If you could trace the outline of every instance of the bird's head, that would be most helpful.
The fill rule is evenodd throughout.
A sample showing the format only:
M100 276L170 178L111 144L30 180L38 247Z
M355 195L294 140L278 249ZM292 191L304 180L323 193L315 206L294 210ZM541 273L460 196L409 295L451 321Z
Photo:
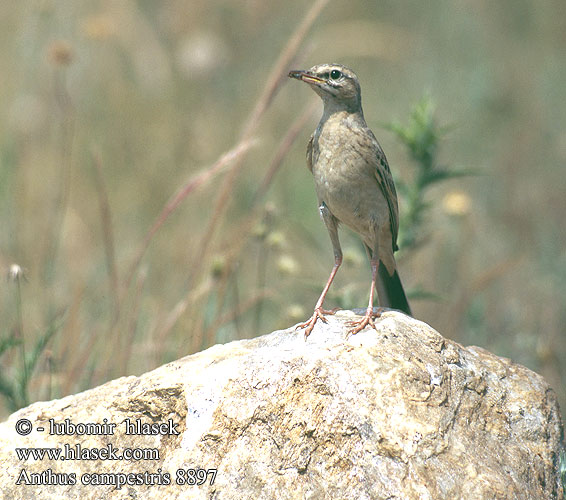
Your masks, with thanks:
M312 67L308 70L294 70L289 72L288 76L302 81L309 84L314 91L321 97L325 105L338 109L344 109L351 112L361 110L361 91L358 79L355 73L348 68L339 64L321 64Z

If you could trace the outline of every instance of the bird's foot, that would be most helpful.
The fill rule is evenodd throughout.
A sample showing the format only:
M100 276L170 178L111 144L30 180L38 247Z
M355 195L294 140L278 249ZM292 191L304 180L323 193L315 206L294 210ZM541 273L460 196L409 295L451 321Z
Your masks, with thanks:
M348 335L353 335L363 330L366 326L371 325L377 332L377 329L374 320L380 317L384 309L379 308L374 312L374 308L368 308L365 314L362 319L350 321L346 324L352 328L348 331Z
M335 308L331 310L327 310L320 307L314 310L313 314L309 320L296 326L294 330L305 329L304 336L305 334L305 341L312 331L318 319L322 320L325 323L327 323L327 318L326 320L325 315L333 315L340 308Z

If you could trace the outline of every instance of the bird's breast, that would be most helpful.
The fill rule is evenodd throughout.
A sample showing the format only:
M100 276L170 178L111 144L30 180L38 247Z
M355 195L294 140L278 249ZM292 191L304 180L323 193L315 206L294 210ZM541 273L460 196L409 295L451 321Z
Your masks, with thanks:
M368 157L365 151L357 146L356 141L348 137L347 129L343 130L337 129L331 134L323 133L313 139L313 156L312 169L317 195L320 201L325 203L333 215L340 221L364 237L376 228L388 222L384 217L388 212L387 203L378 185L375 174L375 156Z

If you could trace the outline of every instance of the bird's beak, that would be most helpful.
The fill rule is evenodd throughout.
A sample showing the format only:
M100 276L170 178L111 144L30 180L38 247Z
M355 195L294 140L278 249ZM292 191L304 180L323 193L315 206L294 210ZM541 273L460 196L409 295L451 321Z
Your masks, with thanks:
M288 77L298 79L310 84L317 84L325 83L325 80L318 77L312 74L307 71L301 70L293 70L289 72Z

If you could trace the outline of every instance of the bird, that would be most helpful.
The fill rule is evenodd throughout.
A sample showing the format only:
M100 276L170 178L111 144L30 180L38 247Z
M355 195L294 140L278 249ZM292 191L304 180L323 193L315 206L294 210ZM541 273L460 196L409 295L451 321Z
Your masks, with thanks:
M313 176L320 215L329 233L334 255L334 266L319 298L310 319L298 325L295 330L304 329L305 339L309 336L318 320L327 322L325 315L334 314L337 309L329 310L323 309L323 303L343 259L338 232L339 224L347 226L360 236L369 258L372 276L368 307L363 317L349 322L349 334L356 334L369 325L377 330L374 319L379 318L385 308L400 310L408 315L412 314L397 268L394 253L398 248L399 215L398 200L393 178L384 152L365 120L362 108L359 78L351 69L339 64L319 64L307 70L291 70L288 76L308 84L320 97L323 103L323 114L307 145L307 165ZM380 307L374 311L374 292L376 288Z

